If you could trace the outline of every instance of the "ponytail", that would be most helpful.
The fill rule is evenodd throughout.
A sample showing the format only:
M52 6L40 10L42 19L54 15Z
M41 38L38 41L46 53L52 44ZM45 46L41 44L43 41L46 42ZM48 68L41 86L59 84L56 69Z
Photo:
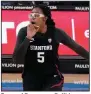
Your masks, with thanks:
M48 18L46 22L47 26L51 26L55 27L55 22L52 20L54 19Z

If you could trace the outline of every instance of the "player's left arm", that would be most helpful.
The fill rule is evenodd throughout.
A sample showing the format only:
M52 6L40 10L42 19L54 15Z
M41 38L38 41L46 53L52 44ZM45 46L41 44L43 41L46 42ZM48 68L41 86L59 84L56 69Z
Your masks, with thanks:
M56 37L57 41L60 43L62 43L67 46L73 50L78 54L87 59L89 59L89 52L82 47L82 46L77 43L69 36L62 30L56 30L56 33L55 31L56 34L55 33Z

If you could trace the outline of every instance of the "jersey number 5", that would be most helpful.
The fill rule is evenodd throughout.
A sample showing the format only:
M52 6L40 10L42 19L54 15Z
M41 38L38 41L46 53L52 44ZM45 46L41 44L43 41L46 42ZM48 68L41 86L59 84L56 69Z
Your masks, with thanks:
M44 63L44 52L38 52L37 55L37 61L40 63Z

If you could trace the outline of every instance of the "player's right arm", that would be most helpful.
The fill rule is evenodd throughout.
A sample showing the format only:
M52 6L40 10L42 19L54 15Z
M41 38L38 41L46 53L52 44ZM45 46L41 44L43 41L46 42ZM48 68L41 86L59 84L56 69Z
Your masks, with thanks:
M31 38L35 35L38 29L35 29L34 25L31 24L29 25L28 26L21 29L20 30L18 34L16 44L14 50L13 55L12 59L13 57L13 62L18 63L24 62L24 58L27 51L27 49L30 43Z

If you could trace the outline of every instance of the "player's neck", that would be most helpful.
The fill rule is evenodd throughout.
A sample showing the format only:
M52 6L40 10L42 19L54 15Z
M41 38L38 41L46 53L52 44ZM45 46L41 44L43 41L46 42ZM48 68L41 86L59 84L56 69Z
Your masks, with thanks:
M47 25L46 25L42 26L42 27L40 31L42 33L46 33L47 29Z

